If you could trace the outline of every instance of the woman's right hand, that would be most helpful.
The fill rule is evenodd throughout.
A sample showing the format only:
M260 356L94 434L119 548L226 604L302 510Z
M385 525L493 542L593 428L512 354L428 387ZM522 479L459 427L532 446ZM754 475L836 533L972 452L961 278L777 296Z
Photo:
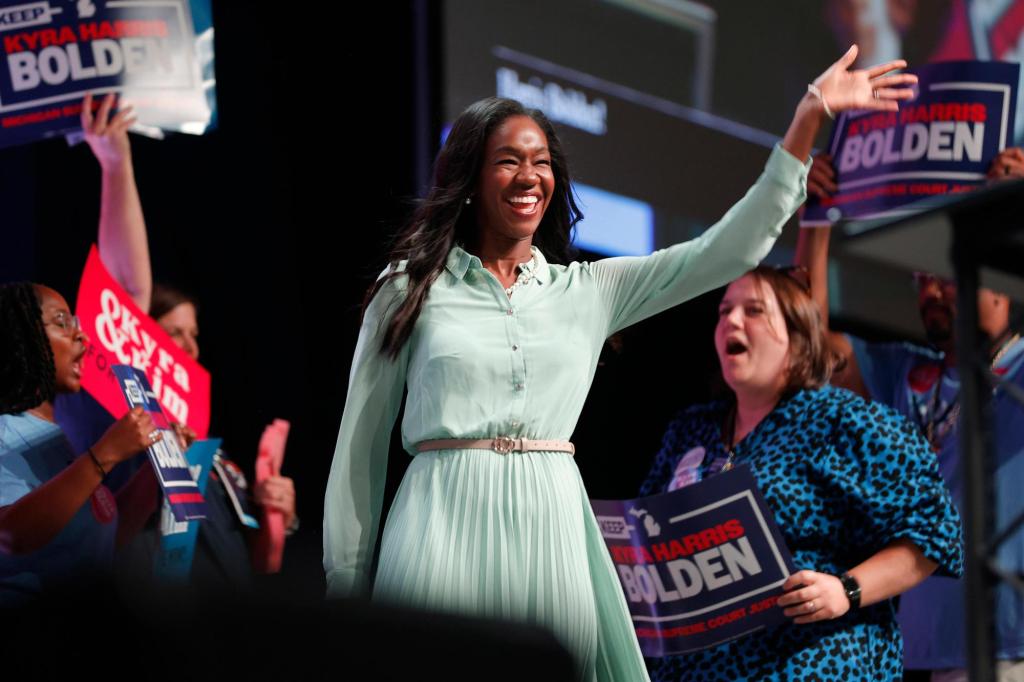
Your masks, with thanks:
M155 426L149 413L139 407L135 407L111 426L93 448L93 453L107 472L116 464L131 458L141 451L162 439L163 435Z

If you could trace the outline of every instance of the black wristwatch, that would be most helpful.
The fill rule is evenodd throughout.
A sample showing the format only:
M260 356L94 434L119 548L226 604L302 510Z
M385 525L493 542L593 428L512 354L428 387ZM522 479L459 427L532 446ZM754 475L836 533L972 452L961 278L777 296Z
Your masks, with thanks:
M861 589L859 584L856 579L849 574L845 572L838 577L842 584L846 596L850 604L850 610L855 610L860 607L861 595Z

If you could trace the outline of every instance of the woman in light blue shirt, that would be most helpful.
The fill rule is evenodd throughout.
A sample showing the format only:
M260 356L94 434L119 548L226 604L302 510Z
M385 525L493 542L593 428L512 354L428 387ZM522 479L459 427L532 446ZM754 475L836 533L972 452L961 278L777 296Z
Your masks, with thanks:
M0 286L0 606L26 602L50 590L104 572L112 560L116 536L123 540L140 518L135 490L156 484L147 466L117 500L103 484L106 474L117 464L162 438L148 414L136 407L112 425L103 437L81 454L75 453L54 418L53 400L57 394L78 392L81 388L81 371L88 338L62 296L46 286L23 283ZM118 528L119 517L129 522Z
M325 501L325 567L330 595L346 595L365 591L379 523L389 441L404 389L409 389L402 432L404 448L414 455L385 525L375 587L377 596L410 605L530 622L551 628L577 659L582 680L639 680L647 677L621 590L592 512L568 442L588 391L603 341L614 332L740 276L766 256L784 224L804 199L807 157L824 116L851 108L896 109L896 100L909 98L912 75L886 75L905 64L898 61L863 71L850 71L857 49L853 48L810 86L781 145L772 152L762 177L722 220L697 239L638 258L613 258L593 263L568 262L569 234L580 214L573 199L567 162L548 118L511 100L492 98L475 103L458 117L436 162L434 186L397 243L390 265L369 293Z

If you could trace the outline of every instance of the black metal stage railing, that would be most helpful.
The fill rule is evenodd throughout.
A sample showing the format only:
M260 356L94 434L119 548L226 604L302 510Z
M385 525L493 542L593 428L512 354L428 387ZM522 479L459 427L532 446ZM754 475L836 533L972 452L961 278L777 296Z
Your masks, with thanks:
M844 224L841 248L846 252L908 270L924 270L957 280L957 359L960 378L960 466L965 482L963 508L965 539L965 605L970 679L974 682L995 682L994 591L1000 580L1024 594L1024 576L999 564L997 550L1024 525L1024 512L998 530L994 527L993 500L994 445L991 403L994 391L1001 391L1024 406L1024 389L1000 378L992 371L989 340L979 331L978 288L982 285L1004 292L1019 301L1024 300L1024 181L1013 181L966 194L918 203L914 214L891 220ZM1024 498L1024 480L1020 489Z

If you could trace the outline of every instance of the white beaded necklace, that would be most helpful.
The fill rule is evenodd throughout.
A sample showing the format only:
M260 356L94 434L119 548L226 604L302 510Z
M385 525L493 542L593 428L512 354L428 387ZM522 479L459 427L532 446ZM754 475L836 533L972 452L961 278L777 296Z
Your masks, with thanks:
M515 290L527 284L533 278L535 270L538 266L536 255L537 251L536 247L531 247L531 260L519 265L520 273L515 281L511 286L505 289L506 294L510 298Z

